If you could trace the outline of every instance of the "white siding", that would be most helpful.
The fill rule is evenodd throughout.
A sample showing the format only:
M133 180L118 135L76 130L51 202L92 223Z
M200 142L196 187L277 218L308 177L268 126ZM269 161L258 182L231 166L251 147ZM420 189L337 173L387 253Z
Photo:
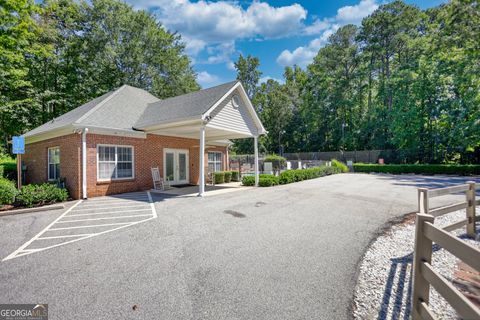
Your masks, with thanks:
M243 100L241 95L236 90L223 101L219 105L211 114L212 118L209 122L207 126L217 127L216 128L229 130L252 135L257 135L257 129L252 117ZM238 109L233 108L232 98L235 93L239 95L241 103Z

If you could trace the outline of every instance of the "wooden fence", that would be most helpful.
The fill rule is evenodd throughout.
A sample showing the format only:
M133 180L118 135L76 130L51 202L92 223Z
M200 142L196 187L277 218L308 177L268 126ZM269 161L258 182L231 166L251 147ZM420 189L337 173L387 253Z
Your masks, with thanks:
M416 225L413 276L414 278L412 298L412 320L423 319L437 319L429 307L429 298L430 284L441 295L446 299L463 319L480 319L480 309L476 306L443 276L433 269L431 262L432 258L432 242L434 242L476 270L480 273L480 250L448 232L466 226L467 236L476 237L476 221L480 221L475 212L476 205L480 205L480 200L475 200L476 187L474 181L466 184L456 186L431 190L423 188L418 189L418 196L419 212L416 218ZM429 208L429 198L464 192L466 196L465 201L441 207ZM466 209L466 218L443 228L438 227L434 225L434 219L439 216L462 209Z

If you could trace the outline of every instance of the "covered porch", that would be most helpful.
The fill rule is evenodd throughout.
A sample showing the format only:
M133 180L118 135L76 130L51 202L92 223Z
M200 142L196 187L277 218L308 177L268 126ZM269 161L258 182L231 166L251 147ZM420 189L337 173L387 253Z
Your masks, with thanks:
M253 107L241 83L237 81L222 86L204 90L202 96L198 92L182 96L181 101L177 98L168 99L149 105L144 114L135 127L135 129L154 135L193 139L198 140L198 155L190 154L190 158L198 163L198 172L192 173L198 176L198 196L204 196L208 164L206 156L209 147L221 145L228 145L232 139L251 139L254 147L255 159L254 171L255 177L255 185L258 186L259 178L258 143L258 137L267 133ZM226 148L226 159L228 164L228 147Z
M211 185L209 184L205 185L204 193L204 197L216 195L236 192L242 190L248 189L253 187L242 186L240 182L230 182L230 183ZM171 197L198 197L199 193L198 190L198 186L192 186L180 187L174 187L164 190L152 190L151 192L156 194L160 194L168 198Z
M198 186L184 186L177 188L173 184L171 189L163 191L164 194L179 195L191 195L194 187L198 196L204 196L207 191L215 194L230 191L234 191L240 187L241 182L217 185L208 185L208 175L212 173L209 169L209 163L208 154L217 147L225 147L225 157L222 161L222 171L228 171L229 156L228 152L228 148L231 144L230 139L251 139L255 152L255 161L254 170L256 186L258 186L259 174L258 147L258 136L249 135L224 129L214 128L210 127L208 123L191 123L180 126L171 128L163 128L151 131L147 131L147 133L164 136L188 138L192 139L196 134L198 141L193 152L198 154L189 154L180 149L164 149L164 157L170 156L174 157L186 155L187 159L186 162L195 162L195 168L198 168L198 177L186 178L185 183L198 181ZM174 166L172 161L172 165L169 165L169 159L165 158L162 177L168 178L170 173L169 168ZM192 174L196 176L197 170L192 170ZM198 149L198 153L194 152ZM186 171L189 168L185 167Z

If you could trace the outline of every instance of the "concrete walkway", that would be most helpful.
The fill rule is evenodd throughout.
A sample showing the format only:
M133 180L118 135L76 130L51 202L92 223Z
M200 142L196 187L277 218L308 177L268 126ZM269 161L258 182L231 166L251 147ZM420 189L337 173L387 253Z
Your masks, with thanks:
M437 187L472 179L468 178L342 174L277 187L252 189L202 198L194 197L179 198L162 195L152 195L159 218L121 230L0 263L0 300L15 303L41 302L49 304L50 319L64 319L73 313L79 319L349 319L358 262L369 243L390 219L417 209L417 186L433 185ZM5 257L59 216L48 213L3 217L0 224L0 254ZM458 199L451 197L439 200L438 205Z

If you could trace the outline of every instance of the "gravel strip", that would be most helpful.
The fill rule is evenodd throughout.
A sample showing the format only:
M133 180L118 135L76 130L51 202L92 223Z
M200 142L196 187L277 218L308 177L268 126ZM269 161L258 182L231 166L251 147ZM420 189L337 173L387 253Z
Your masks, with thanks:
M354 298L354 319L410 319L412 277L411 276L415 229L414 219L407 222L395 225L387 232L376 239L367 250L361 263ZM434 245L434 252L432 258L432 264L436 270L448 279L452 279L457 259L445 250ZM457 319L456 313L452 308L435 290L430 289L430 305L435 314L441 319ZM435 226L445 226L465 218L465 210L460 210L435 219ZM451 232L458 236L465 235L465 227ZM480 248L480 240L463 239ZM478 213L480 207L476 207Z

